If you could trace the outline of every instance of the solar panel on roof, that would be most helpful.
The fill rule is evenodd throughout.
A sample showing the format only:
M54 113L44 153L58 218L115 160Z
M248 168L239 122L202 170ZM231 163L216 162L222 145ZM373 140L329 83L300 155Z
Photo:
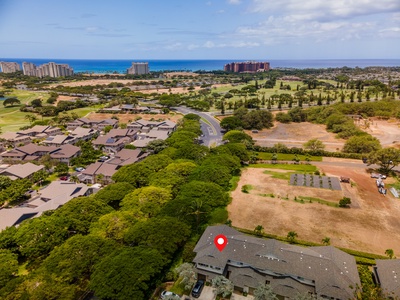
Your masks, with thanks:
M107 143L113 143L116 141L112 138L108 138L106 142Z

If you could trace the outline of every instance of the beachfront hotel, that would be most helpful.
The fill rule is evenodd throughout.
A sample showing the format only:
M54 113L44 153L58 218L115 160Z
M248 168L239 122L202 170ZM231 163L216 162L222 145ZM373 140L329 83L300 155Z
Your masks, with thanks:
M38 66L32 63L27 62L23 62L22 64L23 70L24 75L30 76L41 77L53 77L72 76L74 73L73 69L68 65L66 64L57 64L53 62L49 62L49 63Z
M249 73L262 72L269 71L270 67L270 63L268 62L260 62L251 61L247 62L233 62L225 65L224 67L224 71L226 72L245 73Z
M138 75L148 74L149 72L148 62L132 62L132 66L131 67L127 69L127 74Z
M20 65L16 62L0 62L0 67L2 72L5 73L13 73L21 70Z

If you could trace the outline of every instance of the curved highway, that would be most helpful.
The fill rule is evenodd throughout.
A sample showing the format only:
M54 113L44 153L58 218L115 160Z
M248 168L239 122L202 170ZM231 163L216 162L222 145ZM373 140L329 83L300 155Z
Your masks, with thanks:
M221 132L221 128L218 121L209 113L204 112L200 112L196 110L190 108L179 106L181 107L174 107L173 109L183 114L187 114L191 113L199 115L201 117L200 121L201 127L203 134L202 140L204 145L209 147L212 146L217 146L221 144L223 135Z

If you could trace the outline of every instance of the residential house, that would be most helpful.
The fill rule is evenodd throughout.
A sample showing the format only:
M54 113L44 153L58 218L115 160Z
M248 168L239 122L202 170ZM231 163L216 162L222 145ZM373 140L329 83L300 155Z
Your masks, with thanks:
M148 143L155 140L166 140L169 136L169 132L167 131L155 129L151 129L150 131L146 132L142 132L138 135L137 139L133 142L131 143L137 148L143 148L147 147Z
M119 166L106 163L107 162L96 162L86 167L86 169L79 174L78 177L80 181L85 183L92 184L99 182L100 183L106 184L111 182L112 180L111 178L113 174L115 174Z
M135 150L129 149L122 149L122 150L115 154L112 158L107 161L108 164L116 165L120 167L123 166L135 163L140 161L147 157L149 154L138 149L133 149Z
M79 156L81 153L81 148L73 145L67 144L66 145L62 145L55 150L50 155L51 158L65 164L69 165L71 160L72 159Z
M160 130L164 130L170 132L170 133L175 131L177 126L177 124L176 123L169 120L157 121L153 121L145 120L141 119L128 124L127 128L130 128L139 130L144 131L148 131L154 128L156 128Z
M55 136L50 136L45 139L42 143L48 146L51 146L58 147L65 144L71 144L75 142L75 138L73 136L69 135L57 135Z
M46 125L36 125L31 128L17 132L18 134L23 135L29 136L37 138L44 138L44 137L57 135L62 133L62 131L60 128Z
M24 145L32 142L32 140L30 136L24 135L19 134L15 132L6 132L0 136L0 140L2 140L4 141L6 145L10 145L14 147L21 145Z
M380 286L385 297L389 299L400 299L400 259L388 259L386 260L376 259L376 265L374 268L374 273L377 284Z
M5 169L0 172L0 175L7 176L12 180L30 178L35 173L45 168L44 167L43 165L36 165L29 162L28 163L22 164L18 164L12 165Z
M106 134L98 137L92 142L95 149L100 149L107 153L116 153L124 148L125 145L130 143L136 139L138 133L137 130L131 129L112 129Z
M356 286L360 286L360 281L354 257L332 246L310 247L301 247L283 243L277 240L257 238L243 234L232 228L225 225L219 226L209 226L205 231L194 249L196 256L194 260L199 279L208 281L221 274L233 282L235 290L243 292L253 293L255 288L261 284L270 284L274 293L281 299L293 299L299 294L310 294L329 299L340 299L345 300L354 298ZM228 240L227 244L223 251L219 251L214 244L215 237L221 234L225 235Z
M83 171L78 176L81 182L93 184L99 182L107 184L112 182L111 176L115 174L120 167L131 164L135 163L142 160L149 155L145 153L140 150L136 149L122 149L111 158L103 163L99 161L94 163L90 165Z
M86 184L61 181L54 181L49 185L38 191L38 195L28 201L17 207L6 209L0 209L0 231L6 228L20 224L24 220L34 217L40 216L43 212L56 209L74 198L82 196L87 196L96 191L94 189L85 185Z
M60 146L66 144L74 144L81 140L86 141L91 139L99 132L95 129L89 128L77 127L71 132L67 135L61 135L51 136L45 139L42 143L43 143L50 146Z
M77 119L67 123L67 129L71 131L78 127L93 128L93 129L104 130L104 127L108 126L112 126L113 128L117 128L118 126L118 120L114 119L96 120L91 120L87 118L81 118Z
M34 144L29 144L5 152L1 154L2 159L10 161L32 161L40 159L43 155L50 155L51 158L59 161L65 163L69 164L71 159L78 156L80 153L80 148L69 144L58 146L46 146Z

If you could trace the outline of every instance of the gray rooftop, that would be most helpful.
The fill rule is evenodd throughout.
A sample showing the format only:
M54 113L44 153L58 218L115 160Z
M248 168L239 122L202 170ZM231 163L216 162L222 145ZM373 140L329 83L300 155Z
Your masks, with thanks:
M383 291L386 295L395 298L400 298L400 259L392 259L384 260L376 259L375 273Z
M223 268L227 265L234 265L246 266L264 274L268 274L275 277L289 277L298 282L315 286L315 292L319 295L325 295L341 299L347 299L352 298L354 291L348 287L351 285L355 287L360 282L355 261L353 257L331 246L323 247L315 247L305 248L287 244L271 239L263 239L245 235L227 226L223 225L221 226L212 226L208 227L200 239L194 250L197 253L194 262ZM228 239L228 244L222 252L218 251L214 244L214 237L219 234L224 234Z

